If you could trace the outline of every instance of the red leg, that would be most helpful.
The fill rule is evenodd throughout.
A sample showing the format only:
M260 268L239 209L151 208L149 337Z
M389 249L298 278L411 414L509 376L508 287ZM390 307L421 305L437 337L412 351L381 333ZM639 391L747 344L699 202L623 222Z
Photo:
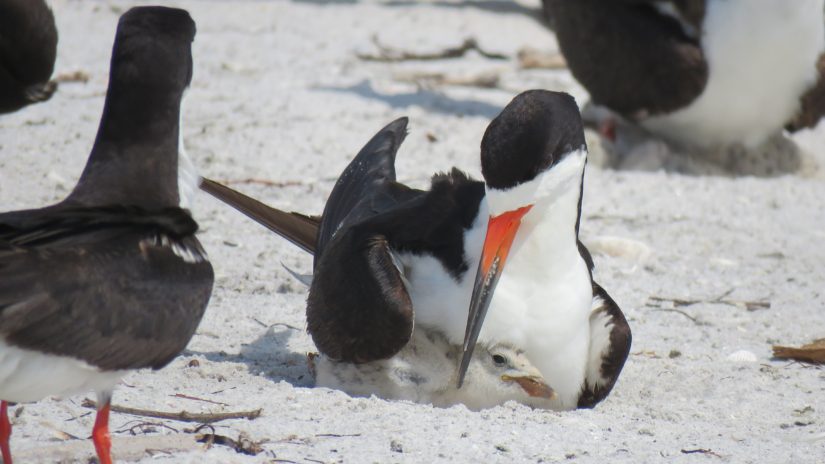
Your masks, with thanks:
M608 140L612 142L616 142L617 122L613 117L609 117L599 123L599 133Z
M94 443L100 464L112 464L111 453L111 440L108 427L110 407L110 400L107 400L103 406L98 409L95 423L92 435Z
M9 441L11 434L11 424L8 415L8 403L5 401L0 401L0 450L2 453L3 464L12 464L12 460L11 455Z

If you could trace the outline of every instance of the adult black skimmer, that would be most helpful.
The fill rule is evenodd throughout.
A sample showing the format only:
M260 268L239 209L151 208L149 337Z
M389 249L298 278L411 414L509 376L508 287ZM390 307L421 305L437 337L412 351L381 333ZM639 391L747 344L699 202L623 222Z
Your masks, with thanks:
M406 117L389 124L368 142L337 180L320 219L279 211L206 179L200 187L316 255L307 308L308 329L318 349L333 360L360 363L390 358L408 343L414 325L442 331L451 344L466 344L459 379L465 374L476 339L490 347L503 340L523 350L557 394L551 403L554 410L593 406L609 393L621 370L630 348L631 334L622 312L605 291L591 279L592 259L578 239L578 231L586 150L580 115L573 99L564 93L536 90L519 94L488 127L480 147L484 182L474 181L457 169L433 177L430 191L415 190L395 182L395 155L406 134ZM502 272L510 249L507 271ZM488 323L481 329L486 310Z
M213 282L213 270L195 234L198 225L185 210L179 208L178 161L180 101L192 75L191 43L195 34L195 24L185 10L158 7L132 8L119 21L112 54L109 85L97 137L79 183L65 200L46 208L0 213L0 446L5 464L11 464L7 402L28 402L52 395L67 395L94 388L99 397L93 440L101 463L111 463L108 421L111 394L116 382L130 370L163 367L179 354L190 340L207 306Z
M58 37L53 14L44 0L0 0L0 113L15 111L29 104L48 100L56 90L57 83L49 79L54 69Z
M810 94L816 85L825 86L825 75L817 69L817 61L825 49L824 0L801 0L790 2L776 2L769 0L697 0L693 1L653 0L627 1L590 0L543 0L545 10L553 20L558 42L573 75L589 92L594 102L607 107L659 136L682 145L705 148L738 144L752 149L781 131L800 109L800 100L806 102L807 119L795 121L812 126L825 112L825 100L821 96L813 102Z
M419 327L415 331L410 341L395 355L388 359L359 364L334 361L322 355L314 360L316 385L341 390L353 396L376 396L386 399L411 401L445 408L460 403L473 410L486 409L512 400L538 408L551 407L555 393L521 349L504 343L487 346L478 346L478 352L468 366L465 385L461 388L457 387L457 363L461 355L461 347L450 343L444 335L433 329Z

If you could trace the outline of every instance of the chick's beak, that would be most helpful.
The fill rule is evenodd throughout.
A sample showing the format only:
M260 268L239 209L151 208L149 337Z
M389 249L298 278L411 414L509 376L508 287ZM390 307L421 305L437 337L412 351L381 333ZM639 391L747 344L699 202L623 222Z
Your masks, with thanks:
M502 375L501 379L506 382L515 382L531 397L549 399L555 399L557 395L555 391L549 386L545 382L541 377L535 376L516 376Z

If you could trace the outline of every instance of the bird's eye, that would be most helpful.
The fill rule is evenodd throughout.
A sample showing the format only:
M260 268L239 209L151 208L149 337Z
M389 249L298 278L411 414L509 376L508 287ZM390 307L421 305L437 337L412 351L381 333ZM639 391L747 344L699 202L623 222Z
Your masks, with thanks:
M507 359L504 356L497 354L493 355L492 354L492 359L495 365L498 366L503 366L507 363Z

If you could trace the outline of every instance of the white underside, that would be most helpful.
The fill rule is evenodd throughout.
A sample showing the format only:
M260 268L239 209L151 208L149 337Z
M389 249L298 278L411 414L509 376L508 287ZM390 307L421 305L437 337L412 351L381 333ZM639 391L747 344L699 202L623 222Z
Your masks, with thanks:
M82 361L73 358L44 354L35 351L14 347L0 341L0 400L15 402L27 402L36 401L49 396L67 396L92 390L99 392L111 391L127 371L104 372Z
M751 148L759 145L772 135L780 131L798 110L800 96L815 83L817 78L816 61L825 48L825 26L823 22L823 7L825 0L708 0L703 31L702 44L709 67L709 79L703 93L687 107L673 113L648 119L642 123L647 129L684 144L708 147L740 143Z
M553 409L575 409L584 381L591 337L589 320L593 297L591 280L585 263L578 252L574 227L577 212L581 170L585 161L582 156L580 168L566 191L541 200L525 215L490 305L479 339L480 343L491 344L505 342L521 348L558 395ZM447 273L437 260L429 256L407 254L399 256L406 270L417 325L436 327L446 334L452 344L463 343L471 294L487 224L488 206L486 199L482 203L475 224L465 233L465 254L469 269L458 282ZM543 175L552 174L555 167Z

